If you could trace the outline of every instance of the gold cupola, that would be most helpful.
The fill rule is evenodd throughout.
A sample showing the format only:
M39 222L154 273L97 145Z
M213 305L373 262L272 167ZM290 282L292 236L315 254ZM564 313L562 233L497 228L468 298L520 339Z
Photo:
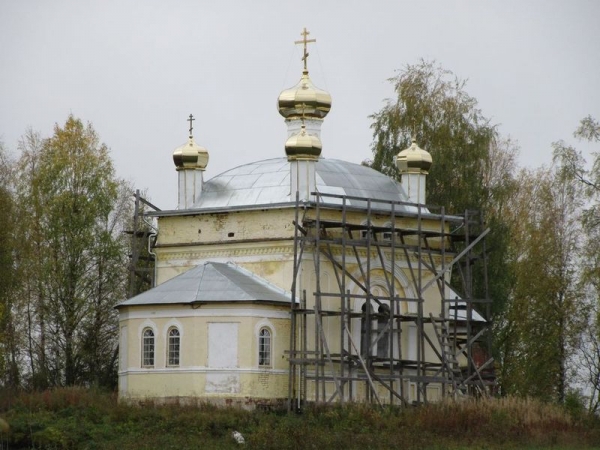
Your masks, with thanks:
M191 114L188 120L190 122L190 126L188 142L173 151L173 158L176 170L191 169L205 170L208 164L209 156L207 149L197 144L194 139L192 133L192 121L195 120Z
M289 137L285 144L285 149L288 161L299 160L317 160L321 154L322 146L320 139L316 136L307 133L305 125L302 125L299 132Z
M330 112L332 101L329 93L316 87L312 82L308 74L308 70L304 69L302 76L298 84L291 88L282 91L278 98L278 111L285 119L298 119L302 118L311 119L323 119Z
M316 42L316 39L307 39L309 33L305 27L302 33L303 39L299 41L295 41L295 44L303 44L304 49L302 58L304 67L300 81L294 86L281 92L278 98L278 111L286 120L301 119L324 119L331 109L332 100L329 93L315 86L309 76L307 65L307 61L309 54L307 50L307 44Z
M420 148L417 144L414 137L410 147L400 152L396 157L396 164L400 173L413 173L428 174L430 168L432 163L432 159L430 153Z

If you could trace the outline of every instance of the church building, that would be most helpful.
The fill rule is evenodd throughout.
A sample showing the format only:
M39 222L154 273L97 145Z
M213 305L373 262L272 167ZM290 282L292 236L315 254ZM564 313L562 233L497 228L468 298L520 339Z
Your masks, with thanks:
M426 181L433 158L415 142L396 156L401 183L368 167L326 157L319 133L333 103L329 94L313 85L307 66L308 31L303 31L304 67L298 84L280 93L277 106L288 130L287 140L269 159L238 166L205 181L204 172L209 162L209 151L196 143L190 126L189 140L174 151L173 158L178 175L178 208L148 213L157 219L158 231L154 246L156 287L118 304L120 337L119 396L124 401L202 401L245 407L280 405L297 408L308 402L368 402L382 404L411 404L486 392L493 381L489 375L494 363L488 356L489 325L484 302L473 298L473 262L485 260L484 229L477 217L446 214L443 208L426 207Z

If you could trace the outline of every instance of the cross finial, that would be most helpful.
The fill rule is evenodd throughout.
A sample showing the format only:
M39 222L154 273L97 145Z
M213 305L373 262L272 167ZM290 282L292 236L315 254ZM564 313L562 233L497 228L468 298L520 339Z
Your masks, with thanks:
M304 63L304 70L307 71L307 61L309 54L307 50L307 44L310 43L315 43L317 39L307 39L307 38L310 33L307 30L305 26L301 35L302 37L303 35L303 39L299 41L295 41L295 44L303 44L303 55L302 59Z
M305 122L306 114L305 116L306 108L306 104L303 102L301 105L301 113L302 111L301 120L301 128L305 130Z
M190 128L189 129L189 136L190 138L194 135L192 135L193 127L193 123L192 123L195 119L192 114L190 114L188 119L187 120L189 123Z

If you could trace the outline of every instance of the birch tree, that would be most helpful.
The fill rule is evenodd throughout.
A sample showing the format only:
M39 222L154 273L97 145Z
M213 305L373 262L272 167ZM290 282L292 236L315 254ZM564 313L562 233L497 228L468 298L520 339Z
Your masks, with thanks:
M446 206L450 211L461 212L468 208L477 208L483 203L485 196L482 179L491 146L497 136L496 129L478 108L477 100L466 92L466 82L433 62L421 61L414 65L409 65L390 80L394 88L395 97L387 100L381 110L371 115L374 140L372 146L373 154L372 167L390 176L398 176L393 158L402 150L410 146L411 136L416 139L420 147L425 149L432 155L433 161L427 186L429 203Z
M477 100L466 91L466 82L433 62L422 61L413 65L408 65L390 80L394 89L394 97L386 100L381 110L371 115L373 135L373 159L368 164L380 171L397 179L398 175L393 158L409 145L413 136L418 144L432 155L433 162L427 181L427 197L430 204L444 206L449 213L462 214L466 210L479 210L485 219L484 227L490 226L491 231L486 238L489 254L488 267L490 283L488 291L482 282L485 278L481 266L475 268L474 298L489 298L493 300L491 318L501 312L508 298L513 278L507 263L507 254L511 231L503 216L504 210L516 187L516 157L519 147L514 141L500 137L496 128L479 108ZM460 282L455 285L460 293ZM482 305L476 305L484 313Z
M554 143L554 160L562 166L562 178L578 183L582 187L584 207L581 221L583 246L580 264L580 287L582 294L582 307L585 318L585 325L576 357L577 362L574 374L583 387L583 392L588 400L588 409L596 414L600 409L600 153L590 153L591 161L587 161L582 151L562 140ZM589 115L582 119L574 134L575 138L582 142L593 144L600 142L600 125L594 117Z
M17 242L17 231L18 223L15 216L17 206L15 202L12 179L12 172L13 162L10 158L1 141L0 143L0 290L0 386L12 388L18 387L20 383L20 373L19 368L20 358L16 320L17 310L15 303L18 280L17 267L14 260Z
M102 144L93 128L70 115L63 127L56 124L52 138L42 140L33 132L24 137L20 169L19 193L23 209L23 221L28 245L22 249L22 266L28 282L23 286L24 296L28 299L27 318L29 331L28 342L31 382L34 387L80 384L114 384L116 338L114 304L125 296L124 284L126 276L126 242L122 234L125 212L121 183L116 177L106 145Z
M514 203L512 219L514 223L512 238L513 259L511 263L515 279L515 286L503 318L501 379L504 392L532 396L563 402L569 386L570 375L568 367L579 341L583 324L582 294L578 280L582 230L580 219L583 204L580 185L561 176L561 166L550 169L542 168L535 171L522 171L519 193Z

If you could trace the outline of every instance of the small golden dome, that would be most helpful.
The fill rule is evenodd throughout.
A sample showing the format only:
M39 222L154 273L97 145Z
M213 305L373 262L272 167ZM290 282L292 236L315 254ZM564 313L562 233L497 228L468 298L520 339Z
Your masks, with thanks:
M190 136L188 142L175 150L173 154L173 159L177 170L188 169L196 169L205 170L208 163L209 157L207 149L196 144L192 136Z
M432 159L429 153L418 146L415 139L413 137L412 142L410 147L400 152L396 157L396 163L398 170L402 173L416 173L427 174L432 164Z
M316 87L312 82L308 75L308 70L305 69L301 79L298 84L291 88L282 91L278 98L278 111L285 119L295 119L304 118L309 119L313 118L322 119L328 114L331 108L332 101L329 93Z
M288 138L285 145L285 149L288 160L307 159L317 160L321 153L322 145L318 137L313 135L308 134L304 125L302 125L301 130L297 133Z

